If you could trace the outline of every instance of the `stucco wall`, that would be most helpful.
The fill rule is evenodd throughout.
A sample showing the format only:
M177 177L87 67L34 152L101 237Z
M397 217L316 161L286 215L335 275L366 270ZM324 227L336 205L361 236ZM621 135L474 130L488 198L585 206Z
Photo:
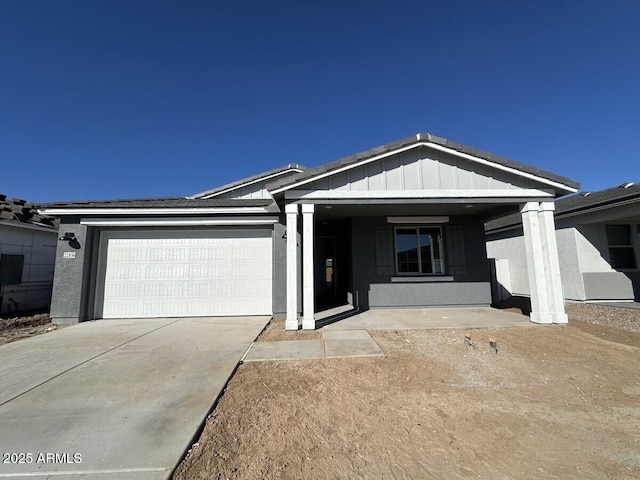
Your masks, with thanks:
M640 298L640 273L636 271L617 271L610 266L605 226L605 222L585 225L579 225L576 229L577 252L585 290L585 299L590 300L631 300ZM626 223L621 221L609 223Z
M490 235L487 238L487 254L488 258L508 259L512 295L530 295L526 254L525 246L522 228ZM561 228L556 230L556 237L561 277L565 299L581 300L585 299L584 287L581 273L579 269L578 257L576 247L576 234L574 228Z
M504 259L508 260L511 287L510 293L513 295L529 295L529 283L524 239L522 235L522 229L496 234L489 236L486 244L487 258Z
M94 239L93 230L89 227L67 220L60 227L60 235L70 231L75 234L76 242L59 242L56 254L56 262L51 309L51 316L53 321L59 323L75 323L90 318L89 310L91 267L92 253L94 249Z
M18 226L0 225L0 254L15 255L23 255L24 259L21 283L0 286L0 295L2 299L0 306L0 313L5 313L37 309L47 309L50 303L54 270L57 230L46 231Z
M580 271L584 273L603 272L614 272L609 263L608 254L608 249L604 225L600 224L589 224L587 225L579 225L575 228L576 234L576 248Z
M573 226L567 221L558 222L556 235L564 297L570 300L631 300L640 298L640 271L617 271L610 266L608 255L608 248L605 227L606 223L627 223L623 220L613 219L608 222L602 222ZM487 254L489 258L505 258L509 260L512 295L529 295L526 261L522 229L488 235Z
M393 249L393 228L385 229L388 225L385 217L359 217L352 220L352 283L354 303L361 308L374 308L410 306L487 305L491 303L490 282L489 272L484 245L484 233L481 225L476 223L465 223L459 219L452 218L449 224L463 227L464 241L454 243L464 248L464 254L458 255L451 251L447 236L447 226L443 225L443 249L445 253L445 277L453 277L451 281L421 282L417 283L405 281L395 276L395 272L389 270L389 260L376 263L376 257L390 254L380 250ZM453 255L458 258L454 260L459 263L461 258L465 259L464 269L458 264L457 273L451 275L448 266L454 262ZM384 235L390 236L384 241Z

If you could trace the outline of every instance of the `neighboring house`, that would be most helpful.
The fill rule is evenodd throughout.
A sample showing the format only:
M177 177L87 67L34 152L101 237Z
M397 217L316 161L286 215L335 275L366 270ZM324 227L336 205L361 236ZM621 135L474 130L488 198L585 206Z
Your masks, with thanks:
M560 268L565 299L584 301L627 301L640 300L640 188L640 184L626 183L617 187L595 192L584 192L557 200L555 206L556 236L560 262ZM495 259L496 279L499 287L495 293L500 297L511 295L526 295L530 293L524 246L523 228L519 217L512 215L486 223L488 257Z
M182 199L157 199L58 203L45 206L42 213L61 216L61 231L71 242L59 241L51 316L58 322L77 322L85 319L240 315L269 315L286 318L286 329L297 329L301 312L303 328L315 328L314 312L329 306L348 303L359 309L405 307L490 305L491 301L489 266L485 249L484 221L528 207L527 222L543 219L548 228L534 231L526 238L537 247L536 258L558 268L554 246L552 205L554 198L577 191L579 184L568 179L428 134L419 134L311 169L294 164ZM533 309L531 321L546 323L566 323L563 301L550 301ZM561 299L560 279L537 263L530 268Z
M57 242L57 221L53 217L43 216L38 213L35 206L20 199L7 199L5 195L0 195L0 314L5 315L19 312L49 308L50 304Z

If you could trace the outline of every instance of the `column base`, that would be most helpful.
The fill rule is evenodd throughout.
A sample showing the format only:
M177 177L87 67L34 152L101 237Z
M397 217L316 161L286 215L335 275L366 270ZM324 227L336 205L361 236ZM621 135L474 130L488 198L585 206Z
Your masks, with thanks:
M299 323L297 319L293 320L289 319L285 319L285 329L288 330L293 330L297 331L299 328Z
M553 315L553 323L556 324L568 324L568 317L566 313L558 313Z
M530 321L534 323L543 324L552 324L554 319L552 314L546 313L531 312L530 315Z
M315 330L315 319L307 319L303 318L302 323L302 329L305 330Z

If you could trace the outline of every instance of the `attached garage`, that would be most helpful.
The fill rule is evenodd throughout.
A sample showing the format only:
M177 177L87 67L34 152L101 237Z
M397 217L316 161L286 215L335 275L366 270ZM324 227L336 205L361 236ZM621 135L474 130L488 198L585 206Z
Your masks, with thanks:
M272 229L208 229L195 230L103 231L100 235L96 289L95 318L129 318L215 316L272 315Z

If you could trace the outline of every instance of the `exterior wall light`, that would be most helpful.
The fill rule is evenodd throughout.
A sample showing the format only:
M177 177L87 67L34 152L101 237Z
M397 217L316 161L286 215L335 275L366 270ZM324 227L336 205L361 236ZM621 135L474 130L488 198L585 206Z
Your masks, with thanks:
M71 241L75 240L75 234L72 232L65 232L63 236L59 237L59 240L62 241Z

